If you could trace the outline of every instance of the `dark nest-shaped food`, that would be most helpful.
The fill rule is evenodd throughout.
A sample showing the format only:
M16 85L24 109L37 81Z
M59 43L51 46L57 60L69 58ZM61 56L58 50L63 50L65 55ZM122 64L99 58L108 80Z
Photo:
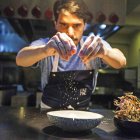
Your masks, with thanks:
M114 105L117 106L116 110L114 112L115 114L114 119L114 123L117 128L122 131L125 132L132 134L140 134L140 100L135 96L131 93L127 93L125 96L119 97L117 98L119 99L114 101Z

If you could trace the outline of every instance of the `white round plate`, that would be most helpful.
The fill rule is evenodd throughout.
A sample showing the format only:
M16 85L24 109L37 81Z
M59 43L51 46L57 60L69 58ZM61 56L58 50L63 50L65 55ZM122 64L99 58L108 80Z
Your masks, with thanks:
M99 125L102 119L103 119L103 115L97 113L85 111L69 110L62 110L60 111L52 111L47 113L48 118L50 122L66 131L82 131L91 129Z

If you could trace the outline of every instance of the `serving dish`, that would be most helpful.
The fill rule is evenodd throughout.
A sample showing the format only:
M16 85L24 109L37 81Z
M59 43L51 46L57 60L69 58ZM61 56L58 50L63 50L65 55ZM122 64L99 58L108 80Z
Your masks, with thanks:
M68 131L74 132L81 131L89 130L93 128L94 128L99 125L103 118L103 115L97 113L85 111L69 110L62 110L60 111L52 111L47 113L47 116L50 122L54 124L56 126L63 129L63 130Z
M131 135L136 134L140 135L140 101L138 97L132 94L134 93L131 92L127 92L129 93L125 93L124 96L118 97L118 99L114 100L114 105L116 106L116 110L113 112L115 113L114 116L114 123L117 128L122 131Z
M114 125L119 129L117 130L121 130L121 131L131 135L136 135L134 134L139 135L140 135L140 122L136 122L125 120L124 120L114 117Z

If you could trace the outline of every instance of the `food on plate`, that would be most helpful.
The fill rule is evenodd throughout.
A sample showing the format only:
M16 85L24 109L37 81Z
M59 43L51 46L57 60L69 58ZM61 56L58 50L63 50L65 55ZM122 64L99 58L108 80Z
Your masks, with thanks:
M124 96L118 97L119 98L114 101L114 105L117 106L116 110L114 111L116 119L117 118L123 120L131 121L136 122L140 122L140 101L137 97L132 94L134 93L126 93Z

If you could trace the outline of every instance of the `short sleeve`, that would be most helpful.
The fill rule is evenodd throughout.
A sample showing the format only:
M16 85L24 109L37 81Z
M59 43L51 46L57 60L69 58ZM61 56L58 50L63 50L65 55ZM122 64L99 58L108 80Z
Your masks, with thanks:
M45 45L49 40L49 38L41 38L37 40L36 40L32 42L31 42L30 46L38 46Z
M108 48L112 48L109 43L104 40L102 40L103 45Z

